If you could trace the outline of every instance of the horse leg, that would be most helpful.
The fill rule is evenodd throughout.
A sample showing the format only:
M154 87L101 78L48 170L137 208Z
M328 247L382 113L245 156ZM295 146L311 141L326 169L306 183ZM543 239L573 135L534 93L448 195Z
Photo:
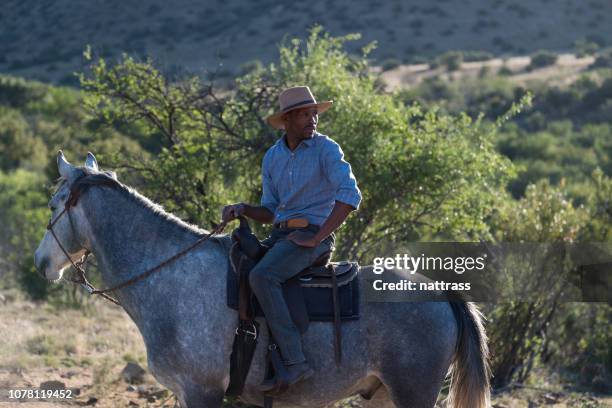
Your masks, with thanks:
M190 384L183 389L184 400L181 400L181 408L221 408L223 403L224 393L222 389L215 389L207 388L200 384Z

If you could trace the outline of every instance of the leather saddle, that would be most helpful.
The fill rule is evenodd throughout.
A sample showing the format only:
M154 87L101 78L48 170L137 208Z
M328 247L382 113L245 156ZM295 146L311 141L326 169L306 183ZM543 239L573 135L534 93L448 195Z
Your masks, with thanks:
M358 282L357 278L359 269L358 263L345 261L337 262L330 262L331 250L320 256L308 267L303 270L297 275L283 284L284 297L295 324L302 333L306 331L309 321L330 321L353 320L358 318ZM264 315L256 299L248 287L248 273L265 254L269 248L261 243L251 230L246 219L240 216L240 226L232 232L232 245L230 251L231 268L235 276L230 278L241 281L239 286L247 286L247 288L239 288L238 299L232 296L228 281L228 305L240 311L239 303L243 303L241 318L246 319ZM241 278L243 272L246 276Z
M330 262L331 250L318 257L311 265L283 284L283 294L293 320L300 332L305 333L310 321L325 321L334 323L334 346L336 362L341 362L341 320L354 320L359 318L359 282L357 278L360 266L355 262ZM246 333L258 333L258 327L255 318L265 316L249 286L248 273L265 254L269 248L261 243L251 231L246 219L239 217L240 226L231 233L230 264L227 279L227 305L239 312L239 326L236 332L237 336ZM236 386L231 388L233 392L226 392L227 395L239 395L241 382L236 380ZM244 352L235 352L236 356L243 357ZM246 377L247 372L241 373Z

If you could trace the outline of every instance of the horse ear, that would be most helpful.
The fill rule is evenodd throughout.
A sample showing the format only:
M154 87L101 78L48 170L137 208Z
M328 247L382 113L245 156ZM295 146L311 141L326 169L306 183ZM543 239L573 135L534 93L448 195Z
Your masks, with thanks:
M67 161L62 151L60 150L59 149L57 157L57 161L58 171L61 177L68 179L75 168Z
M88 151L87 157L85 163L86 167L97 171L98 170L98 166L97 161L93 153L89 152Z

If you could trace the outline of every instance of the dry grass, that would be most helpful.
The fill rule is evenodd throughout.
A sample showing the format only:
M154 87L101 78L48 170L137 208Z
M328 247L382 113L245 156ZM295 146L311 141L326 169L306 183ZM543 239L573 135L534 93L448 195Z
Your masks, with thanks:
M120 378L120 372L127 361L135 361L146 368L146 357L143 343L137 328L120 308L102 302L96 301L82 310L67 309L57 310L46 303L34 303L21 300L17 300L4 304L0 312L0 332L7 334L0 337L0 387L37 387L44 381L57 380L65 383L67 387L77 387L82 391L78 401L86 401L92 397L102 400L107 399L113 402L107 406L113 406L118 401L114 394L124 392L127 385ZM154 383L153 378L148 378L149 383ZM47 403L46 407L53 406Z
M593 57L578 58L572 54L561 54L555 64L541 69L527 70L531 58L523 56L512 57L504 60L498 58L479 62L464 62L459 70L452 72L448 72L442 67L431 69L427 64L401 65L391 70L386 71L381 74L389 92L399 88L408 88L416 86L428 78L437 77L450 81L457 81L467 78L476 78L484 67L492 75L497 74L502 67L509 69L513 74L507 78L519 85L528 85L534 82L543 82L551 86L564 86L570 84L580 77L581 73L585 72L594 61Z
M10 299L0 307L0 363L0 388L39 387L42 382L53 380L61 381L68 387L74 387L80 389L80 394L76 400L69 404L46 402L25 404L0 402L0 407L21 408L47 408L84 405L96 397L96 408L112 408L133 406L174 408L175 399L168 391L164 392L149 374L140 390L129 390L128 385L121 378L120 373L127 361L136 361L146 369L146 359L144 346L137 328L121 308L96 300L83 310L66 309L58 310L45 303L34 303L22 300L17 296L5 296ZM546 388L523 389L506 392L495 396L492 406L498 408L527 408L544 405L554 408L578 407L587 408L597 408L612 407L612 398L565 392L545 383ZM359 408L359 401L355 398L336 404L335 408ZM150 394L141 391L156 390L159 397L149 401ZM245 407L240 404L227 404L226 408Z

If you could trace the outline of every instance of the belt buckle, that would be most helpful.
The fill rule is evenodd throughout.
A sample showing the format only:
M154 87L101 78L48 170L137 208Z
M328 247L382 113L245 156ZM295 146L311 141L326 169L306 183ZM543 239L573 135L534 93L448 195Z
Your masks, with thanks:
M276 224L277 228L283 229L288 228L305 228L309 225L310 225L306 219L299 218L295 218L280 222ZM295 226L291 226L291 224L298 224ZM306 225L302 225L305 221Z
M296 218L298 219L293 219L289 221L293 221L294 225L295 225L294 228L304 228L308 227L309 223L307 219L303 218Z

